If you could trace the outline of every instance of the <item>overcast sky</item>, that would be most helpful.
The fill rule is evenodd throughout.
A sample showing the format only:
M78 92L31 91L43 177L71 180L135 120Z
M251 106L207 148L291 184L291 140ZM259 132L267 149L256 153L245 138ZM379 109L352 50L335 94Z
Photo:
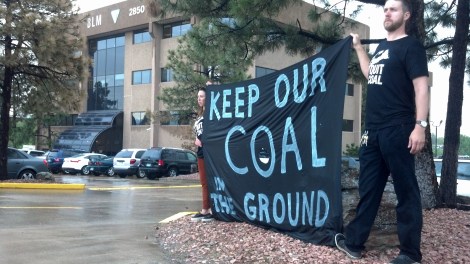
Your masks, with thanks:
M125 0L75 0L76 5L79 7L80 7L80 12L85 12L96 9L106 6L111 5L115 3L127 1Z
M437 123L441 120L445 121L438 128L438 136L443 137L447 109L448 85L450 70L441 69L437 63L431 63L428 69L434 73L431 102L430 121L433 121ZM371 5L363 5L367 8L362 11L356 19L360 22L369 25L371 32L370 37L373 39L385 37L385 32L381 22L383 17L382 8L377 8ZM466 74L464 86L464 97L462 113L463 113L462 120L461 134L470 136L470 88L467 84L468 80L468 74ZM116 3L126 1L124 0L76 0L75 2L78 7L80 7L80 12L84 12ZM431 132L435 134L435 127L431 127ZM312 2L307 0L306 2Z

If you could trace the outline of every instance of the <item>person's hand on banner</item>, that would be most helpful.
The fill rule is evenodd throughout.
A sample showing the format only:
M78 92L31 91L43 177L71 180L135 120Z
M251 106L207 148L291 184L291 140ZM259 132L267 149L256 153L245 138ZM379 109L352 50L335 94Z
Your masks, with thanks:
M197 138L196 137L195 144L196 146L201 147L202 147L202 142Z

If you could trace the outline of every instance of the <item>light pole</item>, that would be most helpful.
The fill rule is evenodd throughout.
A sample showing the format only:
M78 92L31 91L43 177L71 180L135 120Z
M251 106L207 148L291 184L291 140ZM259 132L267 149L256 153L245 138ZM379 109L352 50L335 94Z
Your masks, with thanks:
M437 131L438 127L442 124L443 120L438 120L440 121L430 121L431 125L435 127L435 155L437 158L437 144L438 140Z

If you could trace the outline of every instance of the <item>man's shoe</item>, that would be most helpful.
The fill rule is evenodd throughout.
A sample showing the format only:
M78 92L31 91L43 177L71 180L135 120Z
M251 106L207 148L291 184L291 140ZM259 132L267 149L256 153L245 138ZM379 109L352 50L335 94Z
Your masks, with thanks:
M345 253L349 258L354 259L360 259L361 257L361 252L356 252L349 249L347 247L345 243L345 237L343 234L339 233L335 235L335 243L337 248Z
M209 213L209 214L204 215L201 220L203 222L210 222L214 221L214 219L212 215L212 214Z
M389 263L392 264L418 264L421 263L413 260L409 257L405 255L400 254L394 259Z
M191 217L191 221L194 222L198 222L202 221L202 219L208 215L210 214L206 214L198 213L196 214Z

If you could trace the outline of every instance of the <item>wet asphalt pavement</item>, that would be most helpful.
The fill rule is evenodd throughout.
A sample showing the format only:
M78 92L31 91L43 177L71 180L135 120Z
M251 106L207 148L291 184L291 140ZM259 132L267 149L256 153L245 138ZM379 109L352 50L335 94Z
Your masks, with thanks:
M157 181L151 181L146 179L126 178L75 176L55 176L57 181L86 184L85 190L40 190L0 189L0 218L2 223L0 227L0 263L16 264L33 263L37 264L88 263L167 263L163 257L159 247L156 243L154 236L157 223L177 213L198 211L201 203L200 188L197 181L168 178Z

